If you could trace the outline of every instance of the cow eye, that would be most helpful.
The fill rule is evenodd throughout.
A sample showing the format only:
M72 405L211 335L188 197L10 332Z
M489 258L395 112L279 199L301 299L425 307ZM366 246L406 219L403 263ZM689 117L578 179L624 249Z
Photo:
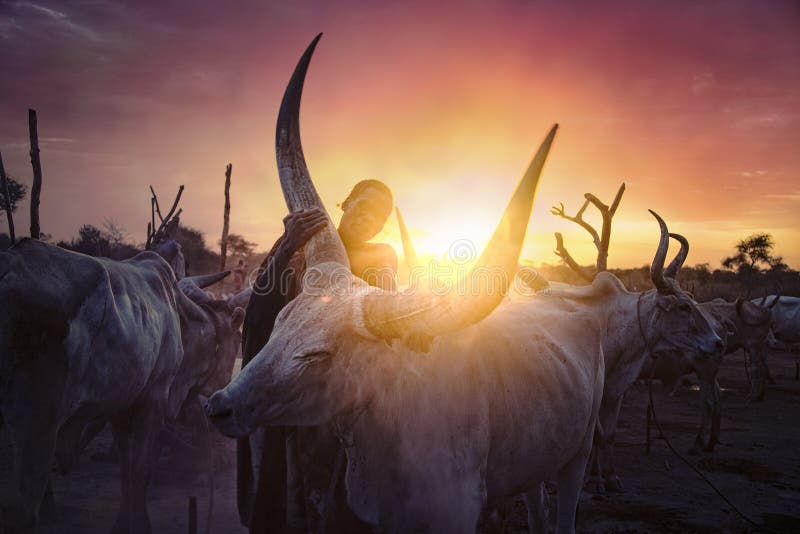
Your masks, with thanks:
M323 351L314 351L310 352L302 353L295 354L294 359L303 362L310 362L322 360L328 358L330 355L330 353Z

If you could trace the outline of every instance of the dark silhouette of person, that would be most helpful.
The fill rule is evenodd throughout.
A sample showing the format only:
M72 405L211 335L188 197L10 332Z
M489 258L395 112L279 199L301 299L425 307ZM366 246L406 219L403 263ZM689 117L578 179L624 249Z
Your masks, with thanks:
M330 428L263 427L247 438L237 442L237 502L241 521L253 534L318 531L354 533L372 531L347 508L343 480L344 450ZM279 311L301 291L305 264L303 248L306 242L326 224L326 216L320 209L291 213L284 220L285 231L273 246L262 264L247 310L243 330L243 367L267 344ZM341 206L343 211L338 231L348 255L352 272L374 286L393 291L396 286L397 256L391 245L368 242L382 229L392 210L393 198L390 189L379 180L365 180L357 183Z
M237 293L241 292L245 286L246 270L246 266L243 259L239 259L236 267L233 271L234 278L234 292Z

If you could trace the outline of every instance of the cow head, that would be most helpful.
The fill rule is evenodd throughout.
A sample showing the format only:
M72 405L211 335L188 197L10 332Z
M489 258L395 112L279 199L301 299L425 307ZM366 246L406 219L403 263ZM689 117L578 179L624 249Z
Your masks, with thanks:
M181 308L183 337L187 356L198 369L205 369L199 391L202 395L207 396L228 383L231 377L235 360L241 348L241 335L240 328L244 319L245 311L251 292L249 288L226 299L217 299L203 290L230 275L230 270L218 273L182 278L178 284L181 291L194 305L201 308L202 312L199 316L190 309ZM213 330L210 335L195 330L204 329L210 326Z
M556 131L555 125L546 137L518 186L492 238L472 271L459 286L458 294L391 294L372 289L351 274L345 248L332 222L312 238L305 246L307 270L303 283L303 292L280 312L268 343L230 384L209 399L206 412L220 431L232 436L244 436L261 424L318 425L369 401L370 392L364 389L377 383L366 373L376 373L392 359L387 343L410 334L432 338L457 331L482 320L502 301L513 279L540 175ZM281 186L290 211L316 207L324 209L308 173L301 146L299 132L299 106L305 75L319 35L303 55L288 85L279 113L276 136L276 149Z
M178 281L182 279L186 276L186 262L183 254L181 245L176 240L169 240L156 244L153 248L154 251L167 261L172 268Z
M647 324L642 328L650 343L652 352L672 350L676 349L686 354L693 354L701 358L724 351L724 343L715 330L708 317L698 308L697 304L689 293L682 290L677 280L677 275L688 254L689 248L688 241L679 234L669 233L666 224L660 216L651 210L651 214L657 219L661 233L659 245L651 266L651 279L656 289L641 298L651 300L651 309L642 317L642 310L636 310L640 321ZM665 270L664 266L670 237L680 242L680 249L676 256Z
M760 337L762 341L770 328L772 320L771 306L767 307L745 300L741 298L737 298L735 304L738 327L757 336L763 332ZM745 337L753 337L751 334Z

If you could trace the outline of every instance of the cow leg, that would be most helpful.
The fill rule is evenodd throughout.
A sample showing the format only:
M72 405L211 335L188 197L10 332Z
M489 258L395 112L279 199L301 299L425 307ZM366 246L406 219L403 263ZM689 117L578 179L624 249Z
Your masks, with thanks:
M712 392L711 415L711 425L709 437L709 441L705 449L707 451L713 451L714 447L719 441L721 421L721 412L720 387L717 380L714 380Z
M590 455L589 463L590 474L585 483L591 492L593 490L597 493L603 493L605 490L601 474L601 469L599 457L599 450L602 444L604 438L602 429L600 428L600 424L597 424L595 430L593 445Z
M548 514L547 497L544 488L544 483L540 483L532 490L523 495L527 510L528 524L528 529L531 534L543 533L546 534L548 530Z
M748 400L756 402L763 401L766 391L766 385L771 376L766 361L766 351L762 348L756 348L752 350L745 349L745 353L754 355L750 362L755 364L753 368L751 379L751 388Z
M756 360L747 349L744 349L744 356L746 365L750 365L747 377L749 381L749 390L745 399L749 402L755 402L763 400L763 385L764 379L759 366L755 360Z
M777 383L767 363L766 353L766 349L764 349L764 377L767 384L772 385L778 384Z
M19 533L35 532L42 504L49 482L49 476L54 457L57 437L57 430L51 419L45 415L26 419L18 412L5 414L4 430L10 431L12 444L14 463L11 490L0 506L0 532Z
M57 515L57 508L52 485L52 479L48 479L48 480L43 497L40 509L40 517L47 519L55 519Z
M599 469L599 474L603 482L606 491L618 492L622 490L622 484L615 472L614 461L614 446L616 429L623 396L614 399L603 399L599 413L599 421L595 435L600 439L595 445L594 453L597 457L595 469Z
M420 531L433 533L454 532L476 532L482 509L486 501L486 492L483 480L475 480L479 477L470 477L461 481L456 480L454 486L459 489L448 496L432 496L428 500L428 509L422 511L421 517L428 517L431 519ZM480 470L484 476L485 467Z
M122 499L119 513L112 531L115 534L150 534L151 529L146 507L146 491L155 459L158 440L163 421L162 412L157 405L150 403L143 403L112 419L112 429L118 446L120 459Z
M557 512L557 534L574 534L577 508L586 467L591 450L595 424L591 425L590 429L583 438L583 442L578 452L559 472L557 478L558 489Z
M57 444L55 456L58 469L62 474L66 474L78 465L80 456L86 446L105 424L105 419L99 420L90 418L86 413L79 410L64 423L57 434Z
M690 449L690 453L697 454L704 448L704 437L706 430L710 425L710 407L706 399L707 386L703 380L700 384L701 421L695 439L693 447Z
M711 451L718 441L719 435L720 420L721 416L719 394L720 391L718 383L715 379L711 381L700 379L700 386L701 408L701 424L697 434L692 452L698 452L701 450ZM704 441L707 434L709 437L708 442Z

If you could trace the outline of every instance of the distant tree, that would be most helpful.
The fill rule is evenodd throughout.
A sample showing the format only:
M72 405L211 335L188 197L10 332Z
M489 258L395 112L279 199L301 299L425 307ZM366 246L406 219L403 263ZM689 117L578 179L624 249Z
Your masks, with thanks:
M721 260L724 268L744 274L749 273L757 273L767 270L774 270L779 271L784 270L788 267L783 261L783 257L771 255L775 244L770 233L755 233L740 241L736 246L736 254Z
M10 175L6 175L7 179L10 201L12 213L14 213L19 202L24 199L27 193L27 186L17 181ZM5 194L0 187L0 214L5 215L5 211L3 208L5 205Z
M77 236L69 241L60 241L56 244L61 247L91 256L100 256L118 260L130 258L138 253L139 249L132 244L126 241L124 229L114 223L110 225L108 220L104 225L104 230L89 224L81 226Z
M247 241L242 235L229 233L227 237L227 250L229 253L230 257L240 256L241 257L249 257L254 251L257 243Z
M57 245L87 255L94 256L107 256L110 249L110 241L103 231L95 226L89 224L85 224L80 227L77 237L68 242L60 241Z
M103 224L103 230L109 241L115 246L121 246L127 242L127 230L123 227L113 218L107 218Z
M695 265L693 269L698 282L704 283L711 279L712 275L709 262Z

